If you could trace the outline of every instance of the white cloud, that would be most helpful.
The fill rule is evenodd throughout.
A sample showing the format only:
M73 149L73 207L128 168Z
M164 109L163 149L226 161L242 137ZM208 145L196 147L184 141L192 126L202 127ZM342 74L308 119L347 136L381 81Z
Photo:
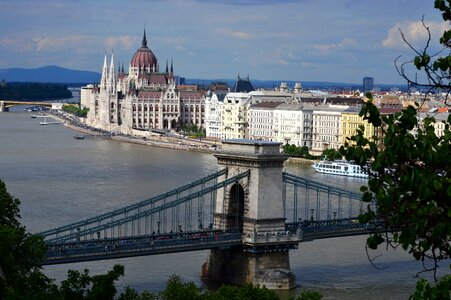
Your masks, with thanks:
M321 44L313 45L313 47L315 51L311 52L311 54L318 55L327 55L333 51L335 51L341 49L348 49L356 47L358 43L356 39L348 38L344 38L342 41L336 44L335 43L329 44Z
M35 50L40 51L58 51L63 49L67 49L69 47L80 46L81 44L92 43L93 38L88 36L82 35L70 35L56 38L46 37L36 37L32 38L32 42Z
M183 52L187 51L187 50L184 46L180 45L175 45L174 48L176 51Z
M250 33L242 31L235 31L228 29L223 29L219 31L221 32L227 36L237 39L246 40L252 39L252 35Z
M389 29L386 39L382 43L383 46L389 48L399 48L408 47L402 39L401 37L400 30L402 31L406 39L410 43L414 44L419 43L424 43L427 38L427 31L424 27L421 21L407 21L402 23L397 23L396 25ZM429 29L431 33L432 37L432 41L436 41L442 35L444 31L449 29L449 25L444 22L425 22L425 24Z
M117 47L120 47L124 49L131 49L137 47L135 46L139 44L138 38L136 36L132 36L126 35L128 36L111 37L107 37L105 40L105 46L110 49L113 49Z
M4 46L9 47L16 46L18 44L18 40L10 38L1 38L0 41L0 46Z
M123 36L100 38L87 35L66 35L68 36L54 37L33 37L31 43L24 43L22 50L25 51L51 52L75 50L80 53L86 53L86 49L101 48L105 48L109 50L116 49L123 49L128 50L134 48L139 42L137 37L127 35Z

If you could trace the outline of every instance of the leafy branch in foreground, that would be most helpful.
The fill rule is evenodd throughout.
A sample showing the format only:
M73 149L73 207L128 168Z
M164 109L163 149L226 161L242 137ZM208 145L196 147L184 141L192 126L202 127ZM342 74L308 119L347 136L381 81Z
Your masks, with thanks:
M399 245L416 259L424 262L428 260L432 261L432 267L425 267L425 271L433 271L437 281L436 272L440 262L450 259L451 251L451 134L450 128L451 116L445 121L445 127L443 136L437 136L434 129L435 119L429 116L420 121L416 109L410 106L395 114L381 116L377 108L372 102L372 94L366 94L369 100L362 108L360 115L375 127L377 133L372 140L363 137L363 128L359 129L356 135L350 138L351 143L346 142L340 151L348 160L354 160L363 167L369 161L371 168L368 186L362 186L363 201L369 202L375 199L378 208L374 211L368 205L368 212L362 214L358 219L363 223L375 222L384 233L375 232L367 239L367 246L372 250L384 243L395 246ZM437 287L449 286L449 275Z
M439 41L442 48L434 53L430 54L431 34L430 29L425 22L423 17L421 21L424 29L427 35L426 45L421 49L417 49L407 40L403 32L400 30L402 40L413 52L415 56L413 59L401 62L401 56L395 59L395 67L399 75L405 79L409 85L420 87L428 90L428 92L441 91L446 92L445 102L446 104L451 88L451 39L451 30L445 30ZM442 12L442 17L445 22L451 21L451 0L434 0L435 8ZM409 74L409 66L413 66L418 70L424 71L425 79L421 81Z

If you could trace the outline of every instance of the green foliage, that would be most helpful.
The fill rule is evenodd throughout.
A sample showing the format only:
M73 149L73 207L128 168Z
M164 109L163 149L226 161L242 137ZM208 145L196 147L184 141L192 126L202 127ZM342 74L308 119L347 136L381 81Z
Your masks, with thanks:
M274 291L269 290L265 287L261 287L257 285L245 284L241 287L225 285L221 286L218 290L210 293L205 299L217 300L251 300L255 299L268 300L275 300L279 299L277 295Z
M447 275L442 278L437 282L436 286L431 286L427 280L422 279L417 282L415 294L408 299L415 300L433 300L450 299L451 283L451 275Z
M320 293L316 291L308 290L304 289L298 297L296 297L296 300L321 300L323 297Z
M363 166L369 160L373 171L368 182L368 187L363 188L364 193L363 200L369 202L374 197L377 203L377 211L369 211L360 217L360 221L368 222L380 220L384 223L380 226L390 234L374 233L367 241L368 248L375 249L383 243L392 243L401 245L406 250L417 260L432 259L437 267L437 261L449 259L451 252L450 238L451 232L451 188L451 136L450 125L451 117L446 121L444 135L439 137L435 135L434 126L435 120L430 116L421 121L417 118L417 110L410 106L395 114L381 117L373 103L370 101L364 105L360 114L377 128L382 134L381 142L382 146L378 147L379 138L375 137L373 142L363 138L363 132L359 132L350 139L356 143L352 147L348 142L339 150L348 160L354 160Z
M127 287L125 291L119 296L118 300L155 300L159 299L157 295L154 294L147 291L144 291L140 294L133 289L134 288Z
M298 147L292 144L285 144L283 147L283 151L284 153L293 157L300 157L310 159L315 158L314 156L310 155L309 150L307 146Z
M52 83L9 83L5 84L0 84L0 99L15 100L41 100L60 99L71 98L72 94L65 85Z
M451 47L451 30L445 30L439 41L443 48L443 50L433 54L429 53L429 49L431 37L430 29L422 19L423 27L428 37L425 47L422 49L417 49L407 40L401 31L401 35L404 42L413 50L415 57L411 60L403 62L398 62L399 57L395 62L396 68L399 74L411 84L432 90L443 90L448 93L451 86L450 74L451 68L451 58L449 54L449 51ZM448 0L435 0L434 2L435 8L442 12L442 17L445 22L449 22L451 19L451 2ZM422 70L426 76L426 80L422 82L417 81L416 76L414 80L412 74L407 74L406 67L411 64L417 69ZM446 54L443 56L439 55Z
M89 110L89 108L81 108L71 105L64 105L62 108L62 110L66 112L74 115L80 117L86 117Z
M338 151L334 149L327 149L323 151L322 155L323 157L327 157L327 159L332 160L338 160L342 158L342 156L339 151Z
M121 265L115 265L111 271L106 274L91 276L90 277L89 272L86 268L83 273L69 269L67 279L61 283L61 293L64 299L68 300L99 299L112 300L117 292L114 283L119 277L124 275L124 267Z
M146 291L140 294L128 286L123 293L119 296L118 300L153 300L157 299L172 300L258 300L278 300L279 298L275 292L259 285L245 284L241 287L237 286L223 285L218 289L213 291L205 291L198 287L192 282L184 282L178 275L173 275L169 278L165 290L159 294L153 294ZM309 290L304 290L295 300L318 300L322 299L322 295L318 292Z
M55 298L58 294L56 285L40 271L39 265L45 254L45 245L41 237L32 235L26 231L25 227L20 224L19 219L20 219L19 210L20 201L9 194L3 181L0 180L0 267L4 278L0 278L0 299L40 299Z
M363 201L369 202L374 195L377 205L377 210L367 212L358 218L362 222L381 221L380 227L385 233L374 233L367 239L367 246L373 250L383 243L400 245L416 259L423 261L430 258L433 262L435 286L423 279L417 282L416 292L410 299L450 299L451 275L446 275L437 281L436 272L440 261L449 261L451 253L451 143L451 116L444 122L445 128L443 136L436 136L434 128L435 118L427 117L420 121L417 115L418 111L410 106L395 114L381 117L376 106L372 102L372 94L367 94L370 101L363 106L360 114L374 126L379 133L380 138L374 137L374 142L365 139L361 130L350 139L354 143L347 143L339 151L349 159L354 160L362 165L370 161L372 171L367 188L363 189ZM445 50L431 56L428 51L431 36L430 31L423 21L423 25L429 37L423 50L418 50L413 47L401 32L402 39L415 53L414 60L399 64L395 61L397 71L410 84L446 92L448 96L451 91L450 71L451 65L450 47L451 30L445 30L440 41ZM425 73L427 81L423 85L405 73L405 66L411 63ZM451 0L434 0L435 8L442 12L443 21L451 21Z
M194 138L198 138L205 137L205 130L204 130L200 128L195 124L186 124L182 126L182 132L186 135Z
M202 291L192 282L186 283L182 281L180 277L176 275L172 275L169 279L165 290L161 293L162 299L169 300L189 300L202 299Z

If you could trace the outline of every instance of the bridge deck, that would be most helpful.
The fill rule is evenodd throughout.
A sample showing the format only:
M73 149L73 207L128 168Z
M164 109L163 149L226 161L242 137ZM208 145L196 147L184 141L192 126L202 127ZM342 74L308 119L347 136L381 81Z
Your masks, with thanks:
M287 225L287 231L282 233L260 234L245 237L239 232L203 231L188 233L153 235L147 235L125 238L95 239L74 242L48 243L47 259L42 264L46 265L121 258L191 251L214 249L224 249L237 246L243 246L245 251L253 253L271 251L275 249L295 249L300 242L306 242L318 239L368 234L372 232L373 228L367 225L358 223L354 220L338 221L324 222L304 222L297 224L291 223Z

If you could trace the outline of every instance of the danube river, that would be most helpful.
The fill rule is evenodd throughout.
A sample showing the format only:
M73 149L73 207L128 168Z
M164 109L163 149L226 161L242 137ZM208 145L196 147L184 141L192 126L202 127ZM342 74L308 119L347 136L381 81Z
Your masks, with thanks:
M22 220L28 230L34 233L91 216L147 198L199 178L217 170L216 158L209 154L186 152L120 142L96 137L88 137L83 140L72 139L75 132L61 125L39 126L39 119L30 119L30 113L16 112L0 113L0 179L6 182L8 190L12 195L20 199ZM406 299L414 288L416 280L413 276L422 267L401 250L370 252L371 256L382 255L375 260L376 269L369 263L364 246L366 237L349 237L314 241L300 244L299 249L290 252L291 267L296 276L299 288L311 288L319 291L328 299ZM117 283L120 291L127 285L139 290L161 291L171 274L178 274L185 280L202 285L199 277L202 263L206 260L208 251L193 252L53 266L44 267L46 274L58 280L65 278L68 269L89 269L93 274L107 271L115 264L124 264L125 276ZM289 171L318 180L357 191L363 180L314 173L310 166L292 165L285 166Z

